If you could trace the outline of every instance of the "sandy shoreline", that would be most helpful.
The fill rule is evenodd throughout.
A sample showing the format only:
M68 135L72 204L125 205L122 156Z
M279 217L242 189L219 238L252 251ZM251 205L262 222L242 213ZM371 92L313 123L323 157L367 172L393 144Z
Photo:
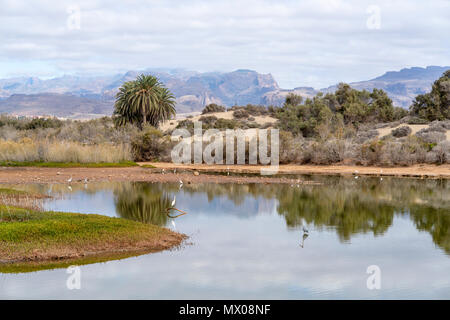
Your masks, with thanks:
M243 165L228 166L224 165L178 165L170 163L151 163L155 168L134 167L118 168L48 168L26 167L0 167L0 183L10 183L14 184L29 183L68 183L69 178L72 177L73 183L82 182L86 179L90 182L120 181L174 182L178 183L180 179L185 183L201 183L205 182L218 183L298 183L297 179L282 177L259 176L261 166ZM279 174L309 174L332 175L350 175L387 176L433 178L450 178L450 165L419 165L408 167L400 167L384 168L376 167L342 166L280 165ZM256 174L251 176L214 175L209 173L227 173L243 173Z
M450 165L446 164L441 166L424 164L405 167L372 167L340 165L329 165L325 166L311 165L280 165L278 174L310 174L333 175L349 175L357 173L358 175L381 176L425 177L450 178ZM180 169L196 170L200 172L222 172L251 173L259 173L261 169L266 166L252 165L208 165L204 164L200 165L191 165L167 163L151 163L156 168L166 169L166 170L175 168ZM141 165L150 163L139 163Z

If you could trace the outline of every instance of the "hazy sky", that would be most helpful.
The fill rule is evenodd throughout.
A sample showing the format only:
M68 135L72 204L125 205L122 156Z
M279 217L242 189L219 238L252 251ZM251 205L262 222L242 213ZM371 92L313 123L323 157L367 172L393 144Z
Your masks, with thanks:
M320 88L342 81L347 82L370 79L390 70L398 70L405 67L435 65L450 65L450 0L382 0L360 1L330 0L282 1L230 0L225 1L179 0L89 0L77 1L43 0L36 1L0 0L0 77L28 75L50 77L65 74L108 74L130 70L160 67L177 68L200 71L231 71L244 68L272 74L282 87L309 86Z

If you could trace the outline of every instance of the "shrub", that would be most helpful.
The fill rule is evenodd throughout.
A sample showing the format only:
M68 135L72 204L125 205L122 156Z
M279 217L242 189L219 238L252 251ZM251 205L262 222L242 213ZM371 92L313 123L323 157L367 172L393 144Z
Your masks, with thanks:
M213 127L215 123L218 119L216 116L203 116L199 118L200 119L198 120L202 122L203 128L208 127Z
M279 131L279 160L281 164L290 163L303 163L303 155L302 140L304 139L297 137L295 139L291 132L283 131Z
M359 131L356 133L355 142L359 144L365 143L370 140L378 136L378 131L376 130L370 130L366 131Z
M249 117L249 113L245 110L244 110L240 109L242 110L237 110L233 112L233 117L237 119L247 118Z
M135 161L170 161L170 152L172 144L168 137L164 137L161 131L153 127L145 127L143 131L132 140L131 144L133 156Z
M427 161L433 163L442 164L446 163L450 163L450 141L442 141L433 148L428 154Z
M410 124L426 124L430 122L426 119L415 116L408 116L404 118L401 120L405 123Z
M406 126L402 126L398 128L393 130L391 134L393 134L391 135L397 138L402 137L404 137L410 135L412 131L410 127Z
M445 133L441 132L439 132L422 130L418 132L415 135L427 143L432 144L436 144L447 139Z
M224 112L226 111L225 107L218 105L213 103L213 104L206 105L204 109L202 110L202 114L212 113L219 112Z

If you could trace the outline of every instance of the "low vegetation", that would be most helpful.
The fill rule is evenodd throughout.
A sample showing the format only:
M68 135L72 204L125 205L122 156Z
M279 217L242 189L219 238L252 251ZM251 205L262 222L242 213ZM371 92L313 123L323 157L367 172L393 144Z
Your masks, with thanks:
M40 198L40 195L29 194L23 191L2 188L0 194L0 270L10 269L8 263L36 261L41 262L69 259L84 259L89 256L128 252L149 252L161 250L180 244L184 237L167 229L154 225L118 218L112 218L99 215L52 212L44 212L38 208L30 208L25 198ZM11 199L21 199L11 206Z
M394 106L391 100L383 90L361 91L352 88L347 84L340 84L334 93L319 93L315 97L306 99L296 94L289 94L282 107L249 105L230 107L233 118L223 118L213 113L226 111L225 107L210 103L205 107L200 118L203 130L212 129L263 129L274 127L280 129L280 162L302 164L330 164L337 163L367 165L409 165L419 163L450 163L450 149L448 135L450 128L450 69L434 83L430 93L418 96L409 111ZM175 144L170 139L171 130L163 132L156 128L159 123L173 116L173 96L154 77L140 76L137 80L124 84L117 97L114 117L87 121L64 121L56 119L18 119L0 115L0 162L5 165L49 165L67 163L71 166L82 164L86 166L103 165L133 165L132 161L170 161L170 151ZM187 118L177 122L176 129L184 128L193 134L194 124L193 119ZM276 119L276 123L256 121L260 116L269 116ZM379 130L392 127L391 133L381 137ZM428 125L413 133L410 125Z
M90 163L118 163L131 160L131 154L128 145L111 145L107 144L89 145L84 145L76 142L66 141L38 141L27 138L16 141L0 141L0 162L19 162L30 163L37 162L64 163L62 162L87 164Z
M426 94L418 95L415 99L411 107L411 113L421 118L429 121L450 119L450 70L447 70L440 78L434 82L431 92Z
M209 104L205 106L206 107L202 110L202 114L212 113L221 112L225 112L226 110L226 108L225 107L212 103L214 104Z

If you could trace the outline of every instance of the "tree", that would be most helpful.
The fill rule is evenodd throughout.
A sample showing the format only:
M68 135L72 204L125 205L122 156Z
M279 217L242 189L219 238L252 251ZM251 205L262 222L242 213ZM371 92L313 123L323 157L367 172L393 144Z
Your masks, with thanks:
M285 104L295 106L301 105L303 101L303 97L294 93L290 93L286 96L285 103Z
M279 119L278 126L280 129L288 131L294 134L301 134L305 137L309 137L319 135L326 136L326 131L342 128L343 125L348 125L357 126L362 123L368 123L387 122L395 120L404 114L393 107L392 101L384 91L379 89L375 89L371 92L364 90L360 91L352 88L349 84L340 83L335 93L330 93L324 94L320 92L314 97L306 99L304 104L300 96L293 94L288 95L283 106L275 110L275 115Z
M147 124L147 123L155 127L162 121L169 119L175 115L175 98L171 92L161 84L155 76L141 74L135 81L126 82L120 87L116 97L114 116L115 123L120 126L128 123L132 123L137 125L141 128Z
M438 120L450 119L450 70L447 70L439 79L434 82L431 92L426 94L418 95L411 106L410 109L411 114L431 121Z

